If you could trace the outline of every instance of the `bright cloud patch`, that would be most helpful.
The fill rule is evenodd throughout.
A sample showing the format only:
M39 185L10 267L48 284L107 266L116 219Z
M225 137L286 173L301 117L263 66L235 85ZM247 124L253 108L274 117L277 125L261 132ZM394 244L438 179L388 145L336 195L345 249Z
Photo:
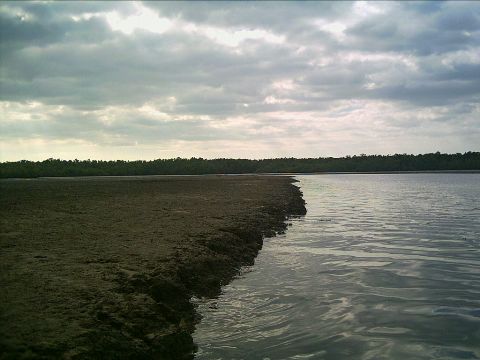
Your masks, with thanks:
M139 29L148 31L159 34L163 33L171 28L173 24L171 20L158 16L158 14L140 4L135 4L136 12L130 15L124 16L115 11L105 14L106 19L111 28L116 31L120 31L126 34L132 34L132 32Z

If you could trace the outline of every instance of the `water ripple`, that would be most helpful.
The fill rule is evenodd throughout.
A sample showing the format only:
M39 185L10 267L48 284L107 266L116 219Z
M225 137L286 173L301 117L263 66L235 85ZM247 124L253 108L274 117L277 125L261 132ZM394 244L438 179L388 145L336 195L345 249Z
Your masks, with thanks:
M204 317L193 337L199 346L197 359L480 359L480 206L480 174L418 174L414 175L323 175L298 177L307 203L308 215L304 218L291 219L292 225L285 235L266 241L255 265L226 287L220 298L200 303L199 309Z

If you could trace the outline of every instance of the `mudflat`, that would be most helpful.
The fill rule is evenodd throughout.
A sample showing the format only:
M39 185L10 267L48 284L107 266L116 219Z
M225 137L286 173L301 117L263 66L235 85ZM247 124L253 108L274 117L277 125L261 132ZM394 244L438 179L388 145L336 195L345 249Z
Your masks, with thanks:
M213 297L220 292L221 285L231 280L242 265L252 264L264 238L285 230L287 216L305 214L304 201L292 178L280 176L193 176L189 177L164 177L10 180L0 181L0 358L133 359L173 359L192 358L195 348L191 336L198 318L190 297Z

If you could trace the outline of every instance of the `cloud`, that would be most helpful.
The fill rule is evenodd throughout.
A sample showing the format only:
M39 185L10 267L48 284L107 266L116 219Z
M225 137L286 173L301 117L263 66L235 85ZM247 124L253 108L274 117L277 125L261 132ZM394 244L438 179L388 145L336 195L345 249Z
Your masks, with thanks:
M257 156L314 156L374 152L466 151L479 149L471 134L477 134L480 92L480 6L474 2L402 3L361 2L148 2L144 3L116 2L3 2L0 6L0 87L2 159L10 159L37 147L52 143L57 154L68 154L71 143L71 157L90 157L107 151L92 151L93 147L108 149L125 147L121 154L143 158L172 154L179 155L216 156L215 144L228 144L232 157L252 156L258 148ZM25 147L23 151L10 151L12 144ZM31 158L46 151L32 150ZM188 144L188 151L178 144Z

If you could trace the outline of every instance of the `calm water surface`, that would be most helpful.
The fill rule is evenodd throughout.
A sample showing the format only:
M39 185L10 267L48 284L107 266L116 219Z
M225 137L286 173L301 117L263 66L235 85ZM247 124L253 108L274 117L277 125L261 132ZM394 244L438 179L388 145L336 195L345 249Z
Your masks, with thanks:
M224 288L224 293L217 299L202 303L199 308L203 318L193 338L199 346L197 359L480 359L480 174L410 174L405 175L310 175L297 177L307 203L308 214L304 218L294 219L286 234L266 241L253 267L246 269L240 277Z

